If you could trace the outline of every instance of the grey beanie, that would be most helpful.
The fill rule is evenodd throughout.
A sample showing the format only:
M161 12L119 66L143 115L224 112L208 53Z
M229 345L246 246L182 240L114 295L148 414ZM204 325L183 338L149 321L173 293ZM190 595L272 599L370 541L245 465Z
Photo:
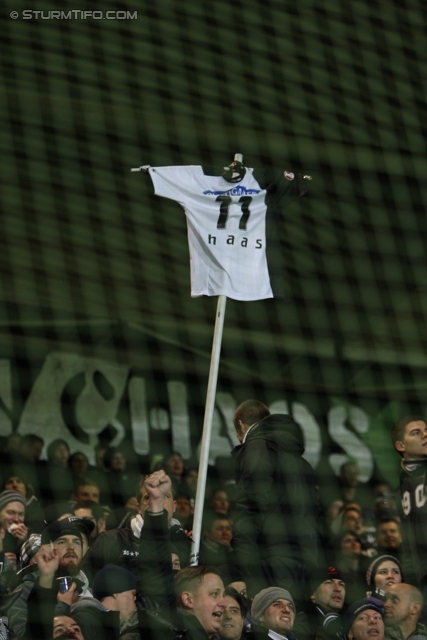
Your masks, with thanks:
M295 609L295 605L291 593L285 589L277 587L270 587L260 591L259 593L255 595L252 605L251 612L252 617L258 622L260 617L264 614L265 610L278 599L284 599L290 601Z
M8 504L11 502L19 502L26 506L25 500L21 494L17 491L13 490L5 490L0 493L0 511Z

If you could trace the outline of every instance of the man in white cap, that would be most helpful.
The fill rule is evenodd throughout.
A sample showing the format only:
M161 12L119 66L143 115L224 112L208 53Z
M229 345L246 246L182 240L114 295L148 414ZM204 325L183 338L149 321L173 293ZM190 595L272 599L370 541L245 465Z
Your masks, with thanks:
M292 631L295 618L295 605L292 596L288 590L277 587L269 587L260 591L255 597L252 604L251 614L256 623L253 628L256 638L264 639L268 637L274 640L281 640L288 637L289 632Z

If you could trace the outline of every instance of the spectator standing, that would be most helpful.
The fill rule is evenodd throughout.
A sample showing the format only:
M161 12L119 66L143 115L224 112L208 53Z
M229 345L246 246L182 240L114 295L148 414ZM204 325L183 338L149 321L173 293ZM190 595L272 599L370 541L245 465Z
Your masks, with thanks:
M246 576L250 593L256 593L263 587L271 585L287 588L295 595L302 597L300 590L303 586L307 570L317 563L319 529L315 473L311 466L302 456L304 449L302 432L291 416L282 414L272 415L264 404L256 400L248 400L237 408L233 421L240 444L233 452L236 469L236 504L234 514L234 534L233 545L236 555L236 561Z
M392 440L395 448L401 457L401 468L398 506L402 522L403 554L403 567L406 580L411 583L418 584L427 582L427 502L425 498L427 488L426 484L427 470L427 425L425 419L419 416L408 416L397 423L392 431Z

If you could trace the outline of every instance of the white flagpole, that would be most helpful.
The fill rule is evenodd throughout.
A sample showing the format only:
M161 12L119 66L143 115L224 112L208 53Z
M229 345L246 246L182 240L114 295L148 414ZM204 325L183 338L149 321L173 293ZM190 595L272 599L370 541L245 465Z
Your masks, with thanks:
M225 295L219 295L218 299L211 358L207 392L203 428L197 485L195 503L195 508L193 522L192 541L190 561L190 566L198 566L201 532L209 456L209 452L216 393L218 373L226 303L227 299Z

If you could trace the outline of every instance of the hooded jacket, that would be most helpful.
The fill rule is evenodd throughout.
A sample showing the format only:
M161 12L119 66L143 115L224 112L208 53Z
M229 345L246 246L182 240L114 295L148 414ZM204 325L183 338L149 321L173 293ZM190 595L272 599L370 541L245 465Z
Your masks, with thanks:
M319 532L316 481L312 467L303 457L304 447L301 429L289 415L279 414L268 416L250 429L244 443L234 449L237 492L234 519L234 536L233 543L240 566L248 566L255 577L259 571L259 565L269 560L281 558L310 567L316 564Z

